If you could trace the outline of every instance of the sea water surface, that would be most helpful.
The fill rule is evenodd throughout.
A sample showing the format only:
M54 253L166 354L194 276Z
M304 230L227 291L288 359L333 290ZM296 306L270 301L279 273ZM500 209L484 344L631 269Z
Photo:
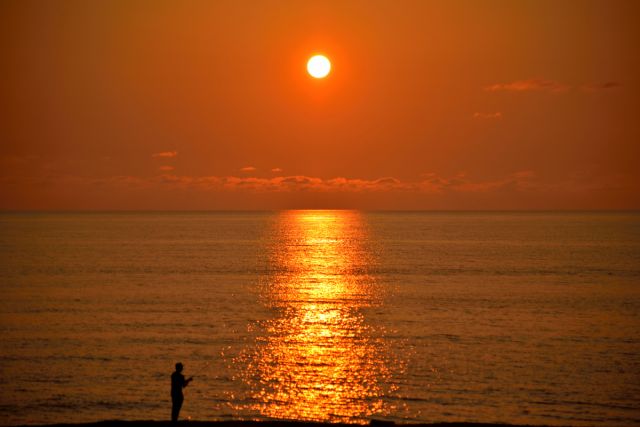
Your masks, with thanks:
M186 390L182 418L205 420L240 419L284 419L365 422L372 418L406 422L468 421L565 425L639 425L640 417L640 213L573 212L431 212L286 211L250 213L13 213L0 215L0 382L0 425L96 421L106 419L168 419L170 414L170 375L176 362L184 362L186 375L196 378Z

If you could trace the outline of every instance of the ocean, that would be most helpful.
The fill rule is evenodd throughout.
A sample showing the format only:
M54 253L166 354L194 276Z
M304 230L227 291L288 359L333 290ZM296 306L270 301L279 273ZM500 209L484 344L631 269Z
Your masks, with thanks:
M5 425L113 420L168 420L170 415L170 376L177 361L194 380L186 389L182 420L287 419L364 423L373 418L401 422L490 422L559 425L640 425L640 212L414 212L284 211L258 212L0 213L0 382L0 424Z

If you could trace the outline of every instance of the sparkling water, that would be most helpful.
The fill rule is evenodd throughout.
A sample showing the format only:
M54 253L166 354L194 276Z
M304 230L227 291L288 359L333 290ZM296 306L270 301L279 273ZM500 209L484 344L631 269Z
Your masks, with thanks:
M406 422L468 421L566 425L631 425L640 423L640 213L447 212L385 213L349 211L287 211L246 213L9 213L0 215L0 299L1 425L96 421L106 419L170 419L170 376L177 361L185 364L185 376L195 378L186 390L181 417L201 420L276 419L365 422L372 418Z

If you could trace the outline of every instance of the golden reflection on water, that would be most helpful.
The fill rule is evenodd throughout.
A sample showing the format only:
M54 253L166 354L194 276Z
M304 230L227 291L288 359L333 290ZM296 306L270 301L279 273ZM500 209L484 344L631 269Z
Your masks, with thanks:
M263 287L263 297L275 316L264 325L264 336L259 337L255 351L248 365L247 379L255 409L268 418L343 421L357 421L373 414L385 414L383 395L389 368L382 341L365 321L363 309L381 304L382 296L368 273L374 259L367 249L367 228L360 213L348 211L291 211L280 214L276 224L271 257L270 273Z

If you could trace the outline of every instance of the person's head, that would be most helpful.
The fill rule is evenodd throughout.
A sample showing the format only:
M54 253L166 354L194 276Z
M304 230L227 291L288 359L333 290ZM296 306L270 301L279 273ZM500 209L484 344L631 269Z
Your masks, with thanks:
M175 364L175 368L177 372L181 372L183 369L183 364L179 362Z

